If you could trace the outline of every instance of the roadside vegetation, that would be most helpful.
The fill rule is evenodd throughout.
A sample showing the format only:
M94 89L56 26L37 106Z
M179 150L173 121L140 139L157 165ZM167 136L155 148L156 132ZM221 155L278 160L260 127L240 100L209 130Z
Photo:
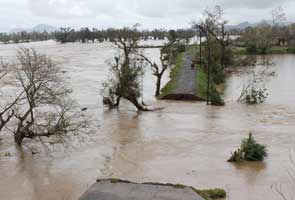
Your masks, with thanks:
M216 200L225 199L227 195L226 196L226 191L223 189L216 188L216 189L201 190L193 188L196 193L197 193L206 200Z
M172 66L169 77L170 77L170 81L162 88L161 93L158 98L161 99L169 94L175 90L176 86L179 76L181 70L183 65L183 53L179 53L176 57L175 62L176 63Z
M84 27L79 30L69 27L61 27L58 31L50 32L42 31L44 32L32 32L24 31L8 33L6 32L0 33L0 43L6 44L15 43L25 43L38 41L55 40L58 42L63 43L75 42L86 43L103 42L108 41L113 42L116 38L121 29L112 28L104 29L100 29L94 28ZM147 40L151 39L156 40L163 40L169 36L169 30L163 29L155 29L153 30L137 30L143 40ZM187 42L188 42L190 38L194 37L195 33L193 29L177 29L175 31L178 36L178 38Z

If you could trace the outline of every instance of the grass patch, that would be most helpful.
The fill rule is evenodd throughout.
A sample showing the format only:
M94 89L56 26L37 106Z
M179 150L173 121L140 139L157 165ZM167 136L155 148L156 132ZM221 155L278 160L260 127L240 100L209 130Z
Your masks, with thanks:
M284 46L273 46L269 49L268 50L266 54L286 54L291 53L290 51L290 47ZM232 46L231 48L234 54L239 55L246 55L251 54L258 55L261 53L250 53L248 52L246 47L242 47Z
M288 47L276 46L274 46L270 49L269 54L285 54L290 53L288 51Z
M175 184L174 187L178 189L183 189L187 187L187 186L180 184Z
M194 60L198 54L199 56L200 48L199 50L200 46L198 45L191 45L188 49L188 51L192 56L193 54Z
M160 99L173 92L173 90L175 90L180 72L183 65L183 59L184 53L179 53L176 58L176 61L174 66L171 70L170 75L170 80L164 87L161 91L161 93L159 97L158 98Z
M245 55L248 54L246 47L241 47L233 46L231 47L233 54L241 55Z
M204 100L208 99L207 98L207 87L208 85L207 74L203 67L201 66L197 66L196 74L197 78L196 79L196 83L197 93L200 98Z
M217 188L215 189L201 190L193 188L194 191L206 200L213 200L226 198L226 194L225 190Z

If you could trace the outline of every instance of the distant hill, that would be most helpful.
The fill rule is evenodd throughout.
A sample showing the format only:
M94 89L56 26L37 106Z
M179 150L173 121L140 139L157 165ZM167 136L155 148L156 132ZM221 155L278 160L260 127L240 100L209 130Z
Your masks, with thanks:
M226 27L228 30L237 29L241 30L246 28L249 27L255 27L259 25L267 24L268 25L272 25L272 21L270 20L261 20L260 22L256 23L250 23L246 21L236 25L227 25ZM285 23L280 24L280 26L284 26L289 24L289 22L285 22Z
M53 32L59 30L58 28L47 24L39 24L34 27L32 28L16 28L11 30L10 32L15 32L15 33L24 31L29 32L45 32L43 31L49 32Z
M230 30L235 29L241 29L239 30L244 29L245 29L245 28L254 26L254 24L250 24L249 22L242 22L242 23L235 25L227 25L226 28Z
M49 32L53 32L59 30L59 28L49 25L45 24L39 24L35 26L32 30L38 32L45 32L43 31Z

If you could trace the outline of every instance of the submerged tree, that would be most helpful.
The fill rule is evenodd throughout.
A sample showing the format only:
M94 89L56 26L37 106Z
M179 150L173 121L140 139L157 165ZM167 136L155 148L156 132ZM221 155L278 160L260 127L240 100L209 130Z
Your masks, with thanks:
M140 39L140 35L135 26L135 29L125 28L119 31L118 32L113 42L119 50L119 55L115 57L114 61L111 65L111 76L108 81L103 83L103 87L102 92L104 99L103 103L107 105L111 108L115 108L118 107L122 98L127 100L133 104L138 110L143 111L149 110L142 104L138 100L141 95L140 78L143 74L144 61L138 56L139 54L138 44Z
M69 27L65 28L60 28L60 30L56 32L55 33L55 37L56 41L60 42L61 43L74 42L76 38L75 35L76 34L74 29L73 29Z
M17 103L21 97L22 95L22 93L19 95L11 101L3 103L3 105L1 105L0 118L0 133L2 130L6 125L12 118L14 115L14 110L12 109ZM0 69L0 82L2 88L3 86L2 80L4 79L4 78L8 73L8 64L6 64L3 62L1 62ZM4 98L2 97L4 94L3 95L1 90L0 96L1 94L2 102Z
M248 161L263 161L266 156L267 158L267 151L266 146L257 143L253 137L252 133L250 133L248 138L242 140L242 142L240 148L234 152L228 161L231 162L237 162L245 160Z
M268 67L271 64L267 58L262 64L265 65L262 69L258 70L254 70L250 71L249 76L249 77L245 82L242 88L241 93L237 101L249 104L256 104L265 102L269 94L268 95L266 84L265 86L265 81L266 81L268 77L272 76L276 73L274 71L270 71Z
M86 123L83 119L82 121L80 114L74 110L74 101L70 99L69 95L72 91L65 87L65 84L60 69L51 59L44 55L38 54L35 50L23 48L18 51L18 59L19 63L14 66L14 70L16 86L19 93L15 100L3 109L4 113L11 109L11 115L9 115L14 121L7 129L13 132L15 141L20 146L25 138L31 139L38 138L56 136L57 139L62 139L62 136L79 131L81 127L85 127Z

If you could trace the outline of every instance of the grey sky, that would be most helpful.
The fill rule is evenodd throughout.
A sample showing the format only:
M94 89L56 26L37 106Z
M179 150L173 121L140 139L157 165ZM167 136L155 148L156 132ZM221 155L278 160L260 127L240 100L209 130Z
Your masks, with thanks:
M212 8L215 5L221 5L225 10L226 17L232 25L243 21L256 22L262 19L270 19L270 12L272 8L279 6L283 7L287 15L288 20L292 21L295 17L295 0L0 0L0 31L7 31L13 28L27 27L31 27L37 24L44 23L59 27L62 26L69 26L77 28L83 26L96 27L100 28L129 26L138 22L145 28L175 28L188 27L192 21L195 21L200 18L204 10Z

